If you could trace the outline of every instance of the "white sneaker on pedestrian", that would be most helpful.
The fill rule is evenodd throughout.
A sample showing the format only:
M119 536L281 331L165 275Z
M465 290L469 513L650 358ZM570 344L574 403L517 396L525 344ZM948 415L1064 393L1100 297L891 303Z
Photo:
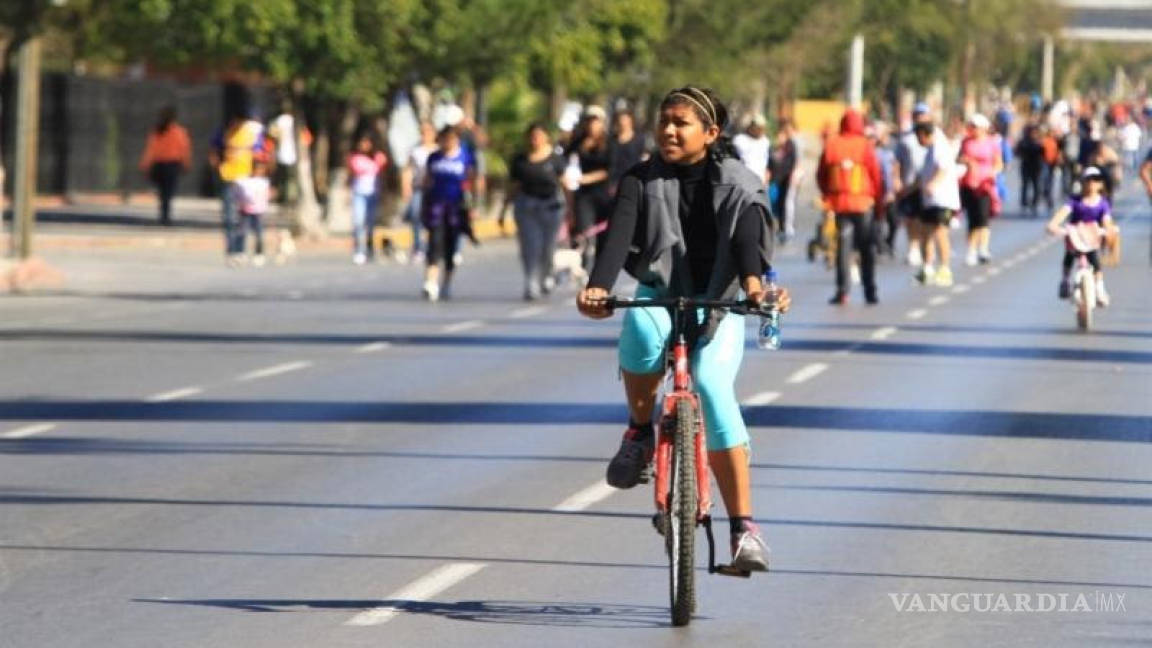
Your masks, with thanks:
M424 283L422 291L423 296L427 301L434 302L438 301L440 296L440 289L439 284L435 281L429 280Z
M922 266L923 262L922 254L919 247L910 247L907 256L907 264L914 267Z
M934 279L935 271L932 265L926 264L920 268L915 275L915 279L920 283L924 285L932 285Z
M353 257L353 263L356 265L363 265L366 263L367 259L366 255L362 253L356 253Z
M261 267L265 266L267 261L265 256L262 254L258 254L253 257L252 262L253 267Z
M969 249L966 256L965 260L965 264L970 267L978 265L979 259L977 253L975 249Z
M403 250L397 250L394 254L394 258L396 262L405 265L409 263L409 257L407 252Z
M1096 286L1096 295L1097 305L1102 308L1107 308L1110 304L1110 297L1106 291L1103 279L1098 279Z

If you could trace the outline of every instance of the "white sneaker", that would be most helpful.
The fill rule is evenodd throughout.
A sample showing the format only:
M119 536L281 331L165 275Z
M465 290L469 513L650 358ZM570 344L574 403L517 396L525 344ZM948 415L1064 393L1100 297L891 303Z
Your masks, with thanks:
M924 285L932 285L934 280L935 270L931 265L926 264L919 269L916 274L915 277L917 281Z
M423 286L422 294L427 301L434 302L438 301L440 296L440 288L438 283L434 281L426 281Z
M967 253L965 260L965 264L968 266L975 266L979 264L979 259L976 250L970 249Z
M394 253L393 257L397 263L404 265L408 264L409 260L409 257L407 252L403 250L398 250Z
M453 257L453 261L454 265L458 267L463 265L463 257L461 252L456 252Z
M253 257L252 262L253 267L261 267L265 266L267 261L265 256L262 254L258 254Z
M1102 308L1108 307L1110 303L1110 297L1106 291L1103 279L1097 280L1096 289L1096 295L1097 305Z
M353 257L353 263L356 265L363 265L366 263L367 259L366 255L362 253L356 253Z
M907 264L914 267L921 266L923 263L922 255L919 247L910 247L907 256Z

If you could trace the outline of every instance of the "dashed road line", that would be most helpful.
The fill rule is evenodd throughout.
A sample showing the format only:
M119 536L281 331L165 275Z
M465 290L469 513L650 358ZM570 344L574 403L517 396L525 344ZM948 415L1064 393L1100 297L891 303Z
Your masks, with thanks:
M384 600L402 602L421 602L429 599L477 573L485 567L485 563L469 563L464 562L444 565L388 595ZM396 605L389 605L368 609L356 615L347 621L344 625L364 627L385 624L403 611L403 603Z
M970 290L970 286L963 284L958 284L952 288L952 294L964 294Z
M1001 273L1001 269L998 267L992 267L987 270L986 274L989 276L996 276Z
M11 439L20 439L30 437L45 432L50 431L58 426L54 423L40 423L26 426L10 430L0 435L0 438Z
M291 300L300 300L304 298L305 294L303 291L297 290L293 290L286 293L286 297Z
M559 512L571 512L582 511L619 491L608 484L604 479L600 480L568 497L551 510Z
M926 309L921 308L919 309L914 309L907 312L905 316L909 319L920 319L924 317L927 313Z
M875 340L886 340L900 330L896 327L890 326L886 326L873 331L870 336L870 339Z
M934 306L939 306L948 303L950 300L950 298L944 295L938 295L933 297L928 301L929 305Z
M377 352L392 348L392 343L383 341L366 344L356 348L354 352L364 354Z
M238 377L236 381L250 381L279 375L303 369L312 366L313 363L309 361L297 361L272 366L252 371Z
M983 276L976 276L971 279L972 283L977 285L985 283L987 280L987 278Z
M444 326L440 331L447 333L453 333L465 331L477 328L484 326L485 322L481 320L468 320Z
M771 391L765 391L753 395L744 400L742 404L746 406L760 406L767 405L775 401L781 396L781 392Z
M824 363L812 363L798 370L786 379L787 384L800 384L809 380L822 373L828 369L828 365Z
M541 314L547 311L547 307L537 305L539 306L531 306L525 307L512 311L509 315L510 318L517 319L531 317Z
M203 392L202 387L192 386L159 393L146 397L144 401L155 403L176 400L199 394Z

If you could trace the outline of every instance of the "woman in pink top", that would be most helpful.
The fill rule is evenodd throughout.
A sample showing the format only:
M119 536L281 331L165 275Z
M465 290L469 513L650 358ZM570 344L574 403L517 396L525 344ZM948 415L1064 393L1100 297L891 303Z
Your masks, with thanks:
M968 119L968 134L961 143L958 161L967 168L960 182L961 203L968 217L968 251L966 261L967 265L985 264L990 261L989 245L990 241L989 220L998 207L998 198L996 186L996 176L1004 167L998 142L990 133L990 121L978 112Z
M386 155L377 148L371 136L366 133L358 137L355 149L348 157L348 168L353 197L353 219L354 253L353 262L358 265L364 264L373 253L372 246L372 238L376 215L376 208L378 200L378 178L387 163Z

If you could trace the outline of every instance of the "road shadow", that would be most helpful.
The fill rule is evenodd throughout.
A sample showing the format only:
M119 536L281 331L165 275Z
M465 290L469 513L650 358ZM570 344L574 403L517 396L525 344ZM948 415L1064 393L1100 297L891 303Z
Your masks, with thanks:
M389 608L403 613L433 616L456 621L538 626L618 629L641 628L657 628L670 626L668 609L662 607L603 603L471 600L451 602L385 599L377 600L304 599L133 599L133 602L158 604L213 607L246 612L275 613L312 611L350 611Z
M130 330L56 329L24 328L0 330L0 342L82 342L206 344L266 344L351 346L375 342L387 342L397 346L531 349L542 348L615 348L619 342L613 334L598 336L518 335L413 335L386 333L374 334L289 334L193 332ZM1139 351L1069 347L967 345L887 342L863 342L851 340L788 338L782 352L829 353L850 350L857 354L896 356L952 357L970 359L1030 360L1134 364L1152 364L1152 351ZM370 293L327 297L319 301L346 299L359 301L375 299L379 296ZM413 294L394 295L398 301L415 301ZM504 302L507 300L476 297L473 301ZM259 298L235 297L242 302ZM754 349L754 341L748 341L747 348ZM277 296L276 300L300 301Z
M627 414L624 404L564 402L463 402L255 400L194 400L157 403L129 400L0 400L0 420L33 421L184 421L234 423L318 423L504 425L560 426L601 424L617 425ZM1152 443L1152 417L1116 414L1079 414L977 410L921 410L909 409L772 405L742 407L746 423L753 427L911 433L939 435L1114 441ZM0 446L20 448L24 440L0 440Z

